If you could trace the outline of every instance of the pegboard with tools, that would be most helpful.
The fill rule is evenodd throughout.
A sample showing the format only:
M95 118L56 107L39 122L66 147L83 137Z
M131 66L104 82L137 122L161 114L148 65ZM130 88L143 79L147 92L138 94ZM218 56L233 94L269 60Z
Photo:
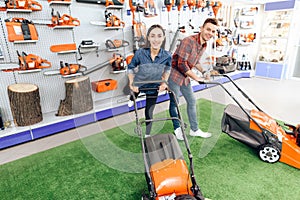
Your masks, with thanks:
M202 4L188 4L184 1L170 1L156 0L152 1L140 0L117 1L103 0L99 1L89 0L38 0L36 5L25 4L22 8L21 4L12 8L0 1L0 60L0 93L7 94L7 87L13 84L24 83L34 84L38 87L43 120L36 124L24 127L15 126L8 96L3 95L0 101L0 105L3 121L11 122L10 127L0 132L0 136L14 134L20 131L27 130L31 131L35 127L42 127L72 118L72 116L56 116L57 110L61 105L61 101L67 98L65 84L82 77L88 77L90 83L110 79L117 81L117 85L114 89L103 92L91 91L94 106L92 112L113 108L122 105L127 105L128 93L127 89L126 57L131 54L138 48L144 47L141 39L145 39L146 29L154 24L161 24L166 30L166 49L173 52L181 38L198 32L200 26L207 17L217 17L224 25L228 25L228 14L229 7L217 1L198 1ZM139 23L145 25L144 30L134 29L142 26L134 26ZM209 48L207 54L215 53L213 49ZM22 0L13 0L17 3Z

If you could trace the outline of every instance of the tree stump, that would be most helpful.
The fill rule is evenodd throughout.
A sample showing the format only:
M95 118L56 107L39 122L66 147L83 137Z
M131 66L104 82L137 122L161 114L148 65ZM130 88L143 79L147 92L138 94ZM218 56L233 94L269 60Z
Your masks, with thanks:
M14 122L16 126L28 126L39 122L43 120L43 119L40 102L39 87L33 84L23 83L19 83L17 84L9 85L8 88L8 94L10 103L11 111L13 116Z
M93 109L93 102L92 97L90 80L88 76L84 77L82 77L66 81L65 83L65 87L66 91L65 99L60 101L60 103L58 111L56 115L57 116L65 116L75 114L77 114L89 111Z

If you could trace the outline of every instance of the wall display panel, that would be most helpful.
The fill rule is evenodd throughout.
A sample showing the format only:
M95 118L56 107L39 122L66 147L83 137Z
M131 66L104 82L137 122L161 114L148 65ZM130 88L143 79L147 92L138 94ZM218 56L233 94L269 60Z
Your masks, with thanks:
M79 64L85 66L88 72L83 76L88 76L91 82L106 79L112 79L117 80L118 84L117 89L104 92L98 92L92 91L92 95L94 106L93 111L81 114L83 117L92 113L97 113L95 119L102 119L113 114L119 114L130 110L127 105L128 94L123 92L127 84L127 76L126 72L116 73L112 73L112 66L107 62L112 58L114 53L118 53L125 57L133 52L133 37L132 26L133 22L132 13L128 12L129 8L126 0L124 7L106 9L104 4L92 4L73 1L69 4L50 4L45 0L39 0L43 7L42 11L37 11L29 13L3 12L0 13L1 21L1 25L0 29L1 33L0 40L3 51L3 59L0 59L0 68L5 63L17 65L18 61L17 51L37 55L51 62L52 66L35 73L4 72L0 71L1 79L1 83L0 90L1 94L6 94L7 86L11 84L27 82L38 86L40 94L43 117L43 121L39 123L26 127L14 127L6 129L0 134L14 134L21 131L25 128L34 131L39 128L39 136L44 135L52 134L56 131L49 133L42 133L42 130L47 130L47 126L64 122L71 123L73 116L56 116L61 100L65 99L65 82L79 77L64 77L60 75L46 75L46 72L58 71L60 68L60 62L71 64ZM135 19L145 23L147 29L153 24L160 24L165 28L166 34L166 48L168 51L173 39L177 44L179 39L191 34L195 34L200 30L200 26L207 17L214 17L213 13L211 8L198 9L185 7L178 11L176 7L173 8L168 12L164 6L162 1L157 1L157 16L153 17L145 17L143 12L135 13ZM25 18L34 22L39 37L37 41L26 43L16 43L8 41L8 34L4 19L15 17ZM58 11L60 15L66 14L72 16L80 21L80 25L69 28L55 28L42 24L50 21L52 17L52 9L55 16ZM124 28L110 30L102 25L93 25L90 21L105 22L105 10L119 17L125 24ZM53 52L49 49L54 45L61 45L64 44L75 44L77 51L70 53L61 53ZM105 44L107 40L116 40L114 39L124 40L129 42L128 46L119 48L114 51L108 51ZM5 96L0 99L0 107L5 108L3 114L5 120L12 120L12 116L9 108L8 97ZM84 53L80 54L77 49L83 41L92 41L97 47L80 49ZM179 26L185 26L186 33L180 33L175 37L179 37L174 40L176 33ZM106 116L100 116L100 113L110 113ZM208 54L215 53L210 47ZM50 130L57 130L53 126ZM73 124L65 127L73 127ZM32 138L36 138L33 133ZM211 47L212 43L208 44Z
M111 59L114 53L120 53L124 56L132 50L131 46L121 48L114 52L107 51L105 41L109 39L111 40L118 39L132 41L131 22L131 16L127 16L127 26L122 30L104 30L105 26L97 26L91 25L90 21L97 20L105 22L104 11L105 13L105 5L78 4L74 1L70 5L56 4L49 4L48 1L41 1L43 10L29 13L13 12L0 12L1 22L1 35L0 40L3 57L0 61L0 65L1 69L14 67L18 67L18 56L17 51L21 53L37 55L51 62L52 66L35 73L5 72L1 71L1 85L0 89L2 94L6 94L8 85L19 83L29 83L36 84L39 88L40 92L42 112L46 117L44 121L38 124L52 123L45 120L54 120L60 101L65 98L65 82L73 78L65 78L60 75L44 76L46 71L60 70L60 62L72 64L80 64L85 66L89 69L107 62ZM101 103L101 101L108 102L109 99L118 96L124 96L122 85L123 87L126 83L126 73L113 74L111 71L112 67L108 64L88 74L92 82L95 81L110 78L117 80L120 86L117 90L104 93L92 92L95 103L99 103L98 109L104 109L108 107L107 103ZM35 23L35 27L38 33L38 40L34 42L22 42L18 43L8 41L8 34L6 25L4 19L23 18ZM67 53L57 53L50 50L53 45L68 44L75 44L77 48L83 40L91 40L99 44L98 51L93 51L81 55L77 52ZM62 28L56 29L45 24L51 22L52 15L62 15L66 14L80 20L80 25L72 28ZM5 95L1 99L0 104L4 120L12 120L12 116L8 99ZM123 13L123 9L110 9L113 13L122 17ZM6 130L16 132L11 128ZM55 119L63 119L61 117ZM114 101L114 104L119 103Z
M1 82L0 87L1 96L0 99L0 105L1 111L3 118L7 118L12 119L12 115L11 114L9 101L7 93L7 86L13 84L15 84L15 75L12 73L6 74L8 73L0 71Z

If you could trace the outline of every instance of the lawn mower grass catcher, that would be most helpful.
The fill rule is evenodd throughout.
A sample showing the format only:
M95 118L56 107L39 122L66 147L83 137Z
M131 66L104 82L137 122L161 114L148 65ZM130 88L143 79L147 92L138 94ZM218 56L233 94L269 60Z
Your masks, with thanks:
M256 150L260 159L265 162L271 163L275 163L278 161L285 163L296 168L300 169L300 127L291 125L285 123L281 124L261 110L241 89L228 75L223 74L223 76L229 79L230 81L238 90L255 108L251 110L245 109L221 83L217 82L200 82L200 84L212 84L221 86L238 105L228 104L224 110L222 121L222 131L234 139L247 145Z
M135 131L140 138L145 168L145 175L148 186L149 194L142 194L142 200L203 200L205 199L202 194L199 187L196 182L194 174L194 170L192 156L186 135L183 128L182 129L185 146L187 150L189 161L189 167L185 161L184 157L176 137L173 133L159 133L147 136L143 132L142 125L147 122L153 123L161 121L172 120L179 120L182 128L184 124L180 114L178 105L176 101L177 109L179 114L179 118L155 118L147 120L140 120L138 116L136 99L132 91L130 92L133 97L136 120L136 126ZM159 84L163 81L144 81L142 82L136 82L133 84L150 84L157 83ZM139 87L140 92L148 90L158 90L158 88L145 88ZM170 91L165 91L170 95L175 95Z

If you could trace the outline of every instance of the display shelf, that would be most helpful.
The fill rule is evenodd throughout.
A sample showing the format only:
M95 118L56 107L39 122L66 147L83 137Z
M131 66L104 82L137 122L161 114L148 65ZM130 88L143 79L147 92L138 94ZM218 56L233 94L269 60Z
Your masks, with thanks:
M0 69L4 70L9 69L18 68L19 66L19 64L15 63L0 63Z
M63 5L69 5L73 2L69 1L52 1L48 3L50 4L48 5L56 5L54 4Z
M126 69L122 70L112 71L110 72L114 74L123 73L127 71L127 69Z
M62 78L67 78L78 77L84 75L80 72L76 73L67 75L61 75Z
M62 26L55 26L54 25L53 30L58 29L72 29L76 26L69 26L66 25Z
M127 95L122 95L124 96L115 97L109 102L105 100L101 101L96 101L94 109L88 112L83 113L74 115L57 117L54 112L48 113L44 113L43 117L43 121L33 125L25 127L13 127L0 131L0 149L4 149L13 146L38 139L44 137L59 133L60 132L75 128L91 123L102 120L122 114L133 111L135 109L132 107L128 108L127 101L123 101L126 96ZM251 72L247 71L241 72L234 72L227 74L234 80L244 78L248 78L251 76ZM210 85L194 83L193 85L193 89L195 92L214 86ZM160 94L158 97L157 102L158 103L169 100L169 95ZM140 98L138 105L138 109L145 107L145 98ZM216 81L223 83L228 82L228 79L224 78L220 78Z
M12 43L17 44L22 44L31 43L35 43L39 41L37 40L21 40L19 41L15 41Z
M105 8L107 9L123 9L124 7L124 5L110 5Z
M100 44L94 44L92 45L80 45L80 48L86 48L84 49L92 48L96 48L100 47Z
M68 51L62 51L56 53L58 54L63 54L76 53L78 51L76 50L72 50Z
M124 29L124 27L105 27L104 30L120 30Z
M24 70L16 71L20 74L24 74L33 73L41 72L41 69L32 69L28 70Z
M260 46L259 48L255 71L255 75L257 76L276 79L281 79L285 64L286 60L286 53L288 41L288 37L290 28L290 24L292 15L292 10L285 10L283 11L270 11L265 13L265 19L263 23L260 40Z
M117 52L125 47L118 47L120 48L110 49L106 49L107 52Z
M25 9L8 9L5 11L9 12L22 13L31 13L32 11L33 10Z

